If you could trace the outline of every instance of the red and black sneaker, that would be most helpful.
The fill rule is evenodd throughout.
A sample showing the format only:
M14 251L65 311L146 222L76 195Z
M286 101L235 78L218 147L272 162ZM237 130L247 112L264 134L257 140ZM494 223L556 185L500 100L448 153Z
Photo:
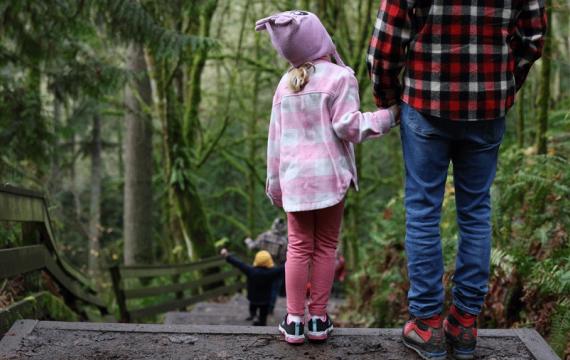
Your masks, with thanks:
M443 334L442 321L441 315L436 315L426 319L412 318L405 323L402 335L404 345L418 353L422 359L431 360L443 360L447 358L447 352Z
M454 357L460 360L468 360L473 359L477 340L477 316L465 312L452 305L452 306L448 315L444 322L444 329L445 335L449 344L452 348Z

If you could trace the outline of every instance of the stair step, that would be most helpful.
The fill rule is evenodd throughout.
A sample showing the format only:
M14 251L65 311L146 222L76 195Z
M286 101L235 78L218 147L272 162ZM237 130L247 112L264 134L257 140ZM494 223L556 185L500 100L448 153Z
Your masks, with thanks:
M226 302L222 303L204 302L195 304L189 312L167 312L164 319L164 324L171 325L171 324L188 325L196 324L209 325L251 325L251 321L245 320L249 313L249 303L245 296L240 294L237 294ZM286 303L286 299L282 297L278 297L275 307L273 316L269 316L266 324L276 326L287 312ZM331 298L328 307L331 316L335 316L343 301L342 299L335 298Z
M26 359L33 358L48 359L112 358L125 360L146 358L151 359L240 359L255 360L300 358L363 359L418 359L415 353L402 346L399 329L336 329L326 344L306 344L302 346L291 346L280 340L275 327L192 325L111 324L101 323L54 322L31 320L21 320L16 322L0 342L0 359ZM480 338L476 352L477 359L554 360L558 358L540 335L534 329L513 329L509 330L480 330Z

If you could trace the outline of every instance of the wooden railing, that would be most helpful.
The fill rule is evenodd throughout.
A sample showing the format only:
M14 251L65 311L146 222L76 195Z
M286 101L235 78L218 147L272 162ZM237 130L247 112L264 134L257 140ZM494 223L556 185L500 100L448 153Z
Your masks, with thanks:
M6 249L0 249L0 279L4 279L19 275L42 270L48 272L58 285L67 306L77 311L77 301L97 307L103 316L108 314L106 305L98 296L93 284L83 275L78 271L58 252L54 238L46 200L43 195L30 191L12 187L0 185L0 222L15 222L22 223L23 242L31 245ZM19 303L0 312L0 322L4 317L8 319L14 316L13 312L18 311Z
M226 294L232 294L244 287L244 283L239 271L235 269L230 269L223 258L218 256L191 263L176 265L132 266L115 266L110 268L113 287L121 315L121 321L130 322L168 311L185 308L190 305ZM131 300L159 296L173 293L174 297L157 304L137 309L130 309L127 303ZM144 279L148 282L150 278L158 278L156 277L166 278L170 284L164 285L131 287L127 284L134 279ZM182 275L193 279L186 281L180 281ZM137 284L144 283L144 281L133 281Z
M172 310L183 309L188 306L220 295L233 293L243 288L245 284L238 271L229 267L221 257L214 257L191 263L178 265L125 266L112 266L110 272L114 290L122 321L129 322ZM22 236L26 246L4 249L0 249L0 280L36 271L47 271L60 287L66 305L78 313L77 301L97 307L103 316L108 314L106 305L99 297L91 281L74 268L57 249L52 229L46 199L39 193L13 187L0 185L0 222L17 222L22 224ZM175 298L142 308L131 309L128 301L173 293ZM5 309L0 309L0 322L7 322L14 319L27 303L19 302ZM131 283L142 284L150 284L149 278L167 277L168 285L133 287ZM139 278L143 281L132 281Z

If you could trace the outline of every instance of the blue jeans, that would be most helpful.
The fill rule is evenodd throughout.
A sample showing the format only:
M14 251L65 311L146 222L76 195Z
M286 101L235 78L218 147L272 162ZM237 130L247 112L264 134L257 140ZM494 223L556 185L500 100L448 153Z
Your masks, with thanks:
M472 122L454 121L424 116L405 103L401 106L401 136L406 175L405 194L406 220L406 235L405 246L408 259L408 273L410 284L408 295L409 311L412 316L422 318L441 313L443 309L444 291L442 280L444 269L440 231L441 211L449 163L453 163L453 170L459 239L453 283L453 302L460 310L477 315L480 311L488 288L491 242L491 211L490 188L495 177L498 153L505 129L505 119Z

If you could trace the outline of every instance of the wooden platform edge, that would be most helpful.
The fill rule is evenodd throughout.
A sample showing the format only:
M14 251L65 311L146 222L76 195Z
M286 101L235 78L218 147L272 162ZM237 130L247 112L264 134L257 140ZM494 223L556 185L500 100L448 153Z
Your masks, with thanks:
M520 340L524 343L526 347L536 359L541 360L561 360L558 356L552 349L545 340L535 329L526 328L524 329L513 329L518 336Z
M17 350L21 343L24 337L30 334L35 328L39 322L38 320L17 320L12 326L4 335L0 340L0 359L5 359L15 351Z
M63 322L53 321L18 320L14 324L0 341L0 358L4 358L17 349L24 337L28 335L35 329L82 331L124 332L153 333L222 334L278 335L274 326L261 327L220 325L180 325L146 324L102 323ZM534 357L538 360L561 360L535 329L482 329L478 331L480 337L518 337ZM395 328L389 329L367 328L336 328L333 334L343 336L398 336L402 330Z
M155 333L185 333L208 334L233 334L270 335L278 335L276 327L272 326L259 327L251 326L229 325L190 325L172 324L172 325L160 324L106 323L72 322L52 321L40 321L35 327L41 329L87 331L126 332ZM334 335L351 336L397 336L401 333L401 329L397 328L389 328L385 329L373 328L334 328ZM480 329L478 334L482 337L519 337L523 341L519 332L515 332L515 330L532 330L532 329ZM541 339L540 335L533 330L531 333L522 332L526 339L536 335Z

